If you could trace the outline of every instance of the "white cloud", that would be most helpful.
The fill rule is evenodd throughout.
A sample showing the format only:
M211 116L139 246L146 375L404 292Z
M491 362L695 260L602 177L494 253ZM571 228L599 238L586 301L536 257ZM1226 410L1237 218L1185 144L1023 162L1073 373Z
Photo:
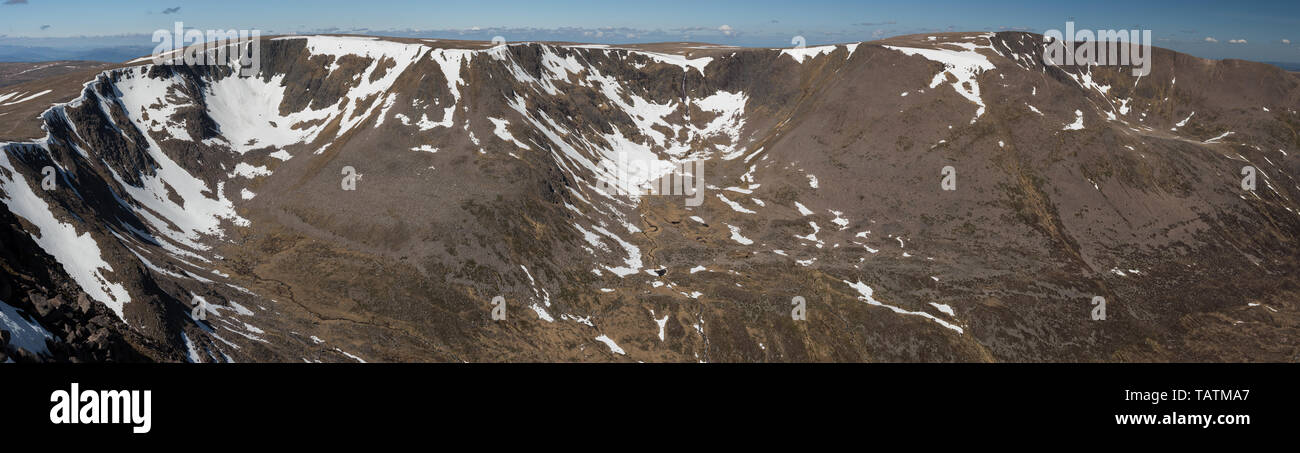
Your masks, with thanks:
M1227 42L1234 44L1247 44L1247 40L1243 39L1232 39L1234 40L1230 40Z
M1218 40L1212 37L1206 37L1205 40L1207 42L1213 43L1217 43L1218 41Z
M1280 41L1284 44L1291 44L1291 41L1288 39L1283 39Z
M718 30L722 32L724 35L728 35L729 36L734 33L734 31L732 27L728 25L725 24L718 27Z

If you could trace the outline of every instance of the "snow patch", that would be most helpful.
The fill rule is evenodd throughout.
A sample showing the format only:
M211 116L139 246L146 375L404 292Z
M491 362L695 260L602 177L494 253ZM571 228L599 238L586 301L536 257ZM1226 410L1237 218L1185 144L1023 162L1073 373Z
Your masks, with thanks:
M858 299L866 302L871 305L887 308L898 314L920 316L929 319L945 327L953 330L960 334L965 333L961 327L938 318L928 313L921 311L910 311L891 305L883 303L873 298L874 289L859 281L855 283L844 280L843 282L858 291L859 295Z
M612 339L607 336L602 334L594 339L603 343L609 347L610 351L616 354L622 355L626 355L625 351L615 343Z
M93 299L104 304L125 322L123 311L124 305L132 299L123 285L109 281L104 272L114 272L112 267L103 260L99 246L89 232L78 233L73 225L60 222L52 213L47 202L35 193L10 162L8 152L0 151L0 174L0 187L4 192L5 198L1 199L10 212L26 220L35 226L39 234L29 232L34 242L58 261L66 273Z

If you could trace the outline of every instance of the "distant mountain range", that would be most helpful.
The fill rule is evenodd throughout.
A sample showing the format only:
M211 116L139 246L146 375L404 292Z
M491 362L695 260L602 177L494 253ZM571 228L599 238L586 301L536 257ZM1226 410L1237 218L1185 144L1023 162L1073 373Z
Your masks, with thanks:
M1263 62L1269 64L1274 65L1286 70L1296 72L1300 72L1300 63L1274 62Z
M74 60L120 63L146 55L152 52L153 46L118 46L91 48L66 48L31 46L0 45L0 62L44 62ZM1266 61L1264 62L1292 72L1300 72L1300 62L1278 62Z
M44 62L70 60L80 60L110 62L123 62L149 54L153 51L153 46L122 46L87 48L64 48L29 46L0 45L0 62Z

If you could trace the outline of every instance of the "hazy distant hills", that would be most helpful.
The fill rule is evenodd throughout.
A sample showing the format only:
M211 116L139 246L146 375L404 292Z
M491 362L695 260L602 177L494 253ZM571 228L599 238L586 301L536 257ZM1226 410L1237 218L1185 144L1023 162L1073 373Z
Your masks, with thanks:
M0 62L41 62L71 60L83 60L113 62L122 62L148 54L153 50L151 46L122 46L95 48L65 48L7 45L0 45Z
M77 60L111 62L120 63L149 54L154 47L146 45L108 45L101 47L89 47L85 46L71 47L36 46L0 44L0 62L45 62L71 60ZM1300 72L1300 62L1286 62L1262 61L1289 71Z
M1286 70L1296 72L1300 72L1300 63L1273 62L1263 62L1265 63L1274 65Z

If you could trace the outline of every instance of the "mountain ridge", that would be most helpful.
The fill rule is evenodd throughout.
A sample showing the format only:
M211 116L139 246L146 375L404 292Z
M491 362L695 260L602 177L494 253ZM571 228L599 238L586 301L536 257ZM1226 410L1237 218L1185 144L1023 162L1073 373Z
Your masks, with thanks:
M793 361L826 360L1281 360L1296 355L1292 342L1251 347L1251 339L1294 332L1294 247L1297 230L1294 171L1297 80L1292 74L1246 62L1204 60L1160 50L1146 85L1116 68L1044 68L1032 35L951 33L801 49L681 48L682 56L650 50L528 44L450 50L437 43L358 38L266 37L261 76L231 78L226 67L127 66L100 73L79 91L80 102L42 113L45 141L6 144L4 193L51 163L75 193L35 194L70 225L100 220L90 236L113 271L84 277L120 283L130 296L110 331L154 360L546 360ZM709 186L704 207L690 209L679 198L607 196L592 184L613 177L601 171L623 151L657 162L705 161ZM1186 279L1184 273L1208 277L1268 266L1265 277L1248 277L1231 293ZM1257 164L1262 193L1238 194L1236 172L1217 159ZM1097 294L1123 307L1105 322L1088 319L1088 303ZM340 167L356 167L360 200L349 204L338 185ZM191 298L213 299L213 322L189 319ZM2 299L30 312L36 299L10 300L26 284L7 277ZM488 321L492 291L507 295L508 322ZM809 321L790 320L788 301L797 295L809 301ZM950 165L960 174L957 192L940 191L940 169ZM66 323L39 323L67 338L87 322ZM1251 319L1245 334L1215 323L1233 317ZM1213 255L1231 269L1186 269ZM976 71L942 58L987 59ZM20 84L15 99L49 87ZM907 49L942 49L940 61ZM1088 143L1102 145L1101 156L1079 154ZM18 276L42 264L10 266ZM262 125L249 111L278 118ZM35 230L14 218L17 232Z

